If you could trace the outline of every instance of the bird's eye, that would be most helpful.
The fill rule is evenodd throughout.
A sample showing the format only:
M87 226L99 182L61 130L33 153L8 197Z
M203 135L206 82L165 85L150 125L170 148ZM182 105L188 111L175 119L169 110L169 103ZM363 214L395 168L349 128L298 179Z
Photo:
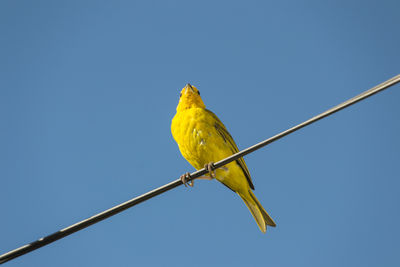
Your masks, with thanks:
M182 94L181 92L180 95L180 99L182 95Z
M198 95L200 95L200 91L199 90L197 91Z

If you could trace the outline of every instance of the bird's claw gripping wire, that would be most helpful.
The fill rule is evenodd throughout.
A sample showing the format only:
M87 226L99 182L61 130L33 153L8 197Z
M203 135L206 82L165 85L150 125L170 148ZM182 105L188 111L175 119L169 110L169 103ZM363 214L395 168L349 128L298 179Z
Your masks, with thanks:
M180 176L180 178L182 182L185 186L186 188L188 184L191 187L195 186L194 185L194 180L188 180L192 177L191 176L189 172L186 172L186 173Z
M213 162L209 162L211 163L205 164L204 169L209 173L210 177L210 178L206 176L199 177L198 179L205 179L210 180L216 177L216 173L215 172L216 168ZM187 172L180 176L180 179L185 186L186 188L189 184L190 188L194 186L194 180L191 180L191 176L189 172Z
M215 172L216 168L213 162L212 162L205 164L204 169L205 167L205 170L209 173L211 178L215 178L216 174Z

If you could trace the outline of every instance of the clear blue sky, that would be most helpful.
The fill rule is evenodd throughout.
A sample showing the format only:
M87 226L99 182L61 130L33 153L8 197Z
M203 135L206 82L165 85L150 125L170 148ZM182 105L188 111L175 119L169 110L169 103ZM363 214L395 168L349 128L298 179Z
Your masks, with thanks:
M245 148L309 118L399 73L400 69L399 1L24 1L2 0L0 4L0 167L1 188L0 254L30 242L173 180L193 168L183 159L170 133L170 123L174 114L181 88L188 82L197 85L208 108L215 112L226 125L240 148ZM57 242L9 262L8 266L400 266L400 181L399 169L400 147L400 86L396 85L386 91L287 137L245 158L255 183L257 197L278 224L262 235L244 204L237 196L215 181L198 181L192 189L180 187Z

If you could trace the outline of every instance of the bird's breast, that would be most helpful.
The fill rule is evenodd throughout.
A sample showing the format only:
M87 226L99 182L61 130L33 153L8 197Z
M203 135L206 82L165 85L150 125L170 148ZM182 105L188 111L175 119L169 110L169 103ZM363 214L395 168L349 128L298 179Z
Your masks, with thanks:
M171 129L174 138L178 144L182 154L188 162L197 169L203 168L205 164L211 161L210 156L210 149L212 149L212 128L205 115L200 109L189 109L178 113L177 113L173 119Z

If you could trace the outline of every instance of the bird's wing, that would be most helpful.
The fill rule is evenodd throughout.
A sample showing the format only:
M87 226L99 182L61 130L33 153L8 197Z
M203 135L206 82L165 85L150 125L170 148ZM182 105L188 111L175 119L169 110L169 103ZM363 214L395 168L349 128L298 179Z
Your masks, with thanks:
M234 154L238 152L239 152L238 148L232 137L228 131L227 130L225 126L214 113L209 110L205 110L213 117L215 122L214 125L215 128L221 137L223 138L224 142L228 144L231 149L233 155ZM254 190L254 186L248 169L246 164L243 158L240 158L235 161L242 170L250 186L250 188Z

